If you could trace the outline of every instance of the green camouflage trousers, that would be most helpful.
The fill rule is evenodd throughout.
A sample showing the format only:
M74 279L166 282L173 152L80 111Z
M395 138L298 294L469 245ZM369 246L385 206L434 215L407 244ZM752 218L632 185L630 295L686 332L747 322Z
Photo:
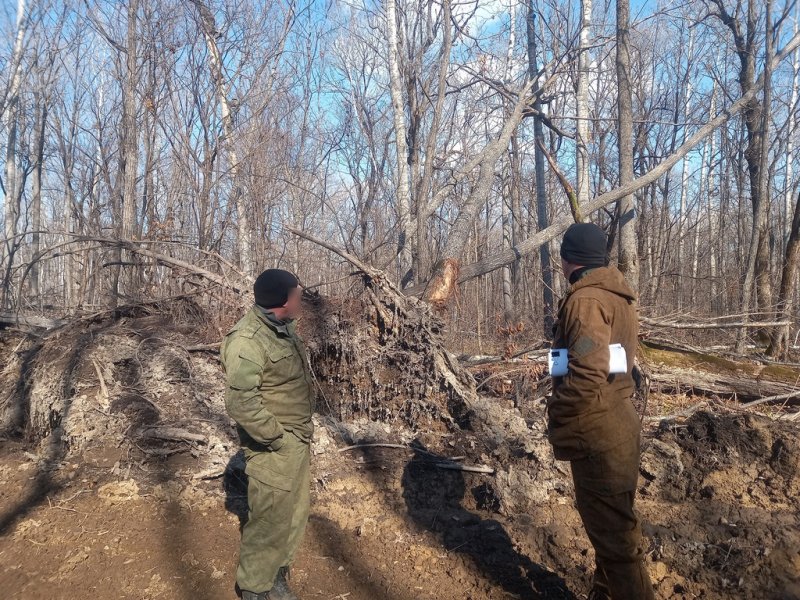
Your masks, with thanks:
M247 451L245 471L248 475L248 520L242 530L239 563L236 579L240 589L258 593L270 590L280 568L290 565L299 546L308 520L310 500L310 446L288 431L283 435L283 443L278 450L251 453Z

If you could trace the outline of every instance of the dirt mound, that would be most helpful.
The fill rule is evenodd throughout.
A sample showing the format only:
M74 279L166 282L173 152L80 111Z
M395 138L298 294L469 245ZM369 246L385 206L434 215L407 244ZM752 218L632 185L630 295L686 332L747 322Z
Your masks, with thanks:
M717 414L702 411L681 424L664 427L645 443L641 467L642 479L641 492L644 506L662 506L662 513L651 517L645 531L651 536L653 557L665 563L682 576L672 583L673 590L692 590L691 582L712 588L723 597L727 594L742 598L797 598L800 578L800 480L798 473L800 454L800 431L794 426L753 414Z
M748 481L748 486L733 499L743 499L745 492L758 495L759 490L777 490L789 496L800 489L800 433L797 427L754 414L733 413L720 415L708 412L698 412L680 426L666 426L657 432L656 437L645 446L642 462L642 473L645 479L644 489L650 494L677 501L690 497L729 499L725 494L733 482Z
M199 342L207 317L199 306L190 302L178 303L167 310L159 306L139 307L69 324L41 335L5 334L1 340L7 361L0 378L4 393L0 398L0 429L6 436L23 439L37 447L43 461L56 465L60 460L93 448L123 447L140 458L150 456L166 457L181 453L191 453L208 458L207 468L224 468L223 458L235 444L235 433L224 411L223 385L217 360L212 354L190 351Z

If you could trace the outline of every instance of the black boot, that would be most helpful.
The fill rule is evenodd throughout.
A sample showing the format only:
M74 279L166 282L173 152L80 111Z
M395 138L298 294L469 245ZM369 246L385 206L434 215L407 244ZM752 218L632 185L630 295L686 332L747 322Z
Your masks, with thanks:
M264 592L258 593L242 590L241 593L241 600L271 600L272 598L269 592Z
M591 589L587 597L587 600L612 600L610 595L607 587L601 584L595 583Z
M297 596L291 591L288 585L289 569L288 567L282 567L277 574L273 587L270 591L269 600L298 600Z

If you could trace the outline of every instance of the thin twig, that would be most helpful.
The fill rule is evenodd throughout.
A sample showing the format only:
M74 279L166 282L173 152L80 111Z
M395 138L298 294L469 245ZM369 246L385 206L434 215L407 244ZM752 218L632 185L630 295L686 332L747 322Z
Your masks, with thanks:
M800 398L800 389L790 393L771 396L766 397L742 404L738 408L748 408L771 402L789 400L795 398Z
M460 456L454 457L445 457L410 445L386 443L367 443L363 444L357 444L345 447L338 450L341 453L355 449L368 448L372 448L376 447L381 448L398 449L409 450L436 458L440 460L446 460L455 461L464 459Z
M436 463L435 466L442 469L488 474L493 474L496 472L493 468L483 465L472 466L470 465L463 465L455 463Z

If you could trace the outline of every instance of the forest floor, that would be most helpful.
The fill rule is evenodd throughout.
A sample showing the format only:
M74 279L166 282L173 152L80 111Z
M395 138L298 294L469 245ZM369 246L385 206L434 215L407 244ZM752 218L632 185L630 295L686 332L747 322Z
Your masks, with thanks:
M25 421L22 435L8 435L0 449L0 598L35 600L104 597L139 599L233 600L240 524L246 518L245 483L232 428L222 409L222 375L213 353L188 350L195 341L186 331L149 316L119 321L38 344L15 332L0 333L0 389L7 390L5 422ZM314 440L311 519L290 580L300 598L355 600L550 598L583 598L588 590L593 557L573 504L567 464L531 459L530 471L503 466L504 452L473 451L475 442L438 430L414 430L399 424L356 419L348 423L320 415ZM800 426L712 403L711 409L680 419L651 424L645 430L638 505L648 543L647 565L660 598L800 599ZM544 419L541 404L498 395L487 400L532 425ZM434 455L465 455L468 463L487 463L498 469L495 475L438 469ZM661 397L651 407L691 405L693 398ZM350 445L387 441L409 448L363 447L342 450ZM41 406L57 389L70 403ZM14 388L28 400L21 407L11 403ZM511 501L515 490L527 498L527 504ZM189 429L204 440L180 437Z

